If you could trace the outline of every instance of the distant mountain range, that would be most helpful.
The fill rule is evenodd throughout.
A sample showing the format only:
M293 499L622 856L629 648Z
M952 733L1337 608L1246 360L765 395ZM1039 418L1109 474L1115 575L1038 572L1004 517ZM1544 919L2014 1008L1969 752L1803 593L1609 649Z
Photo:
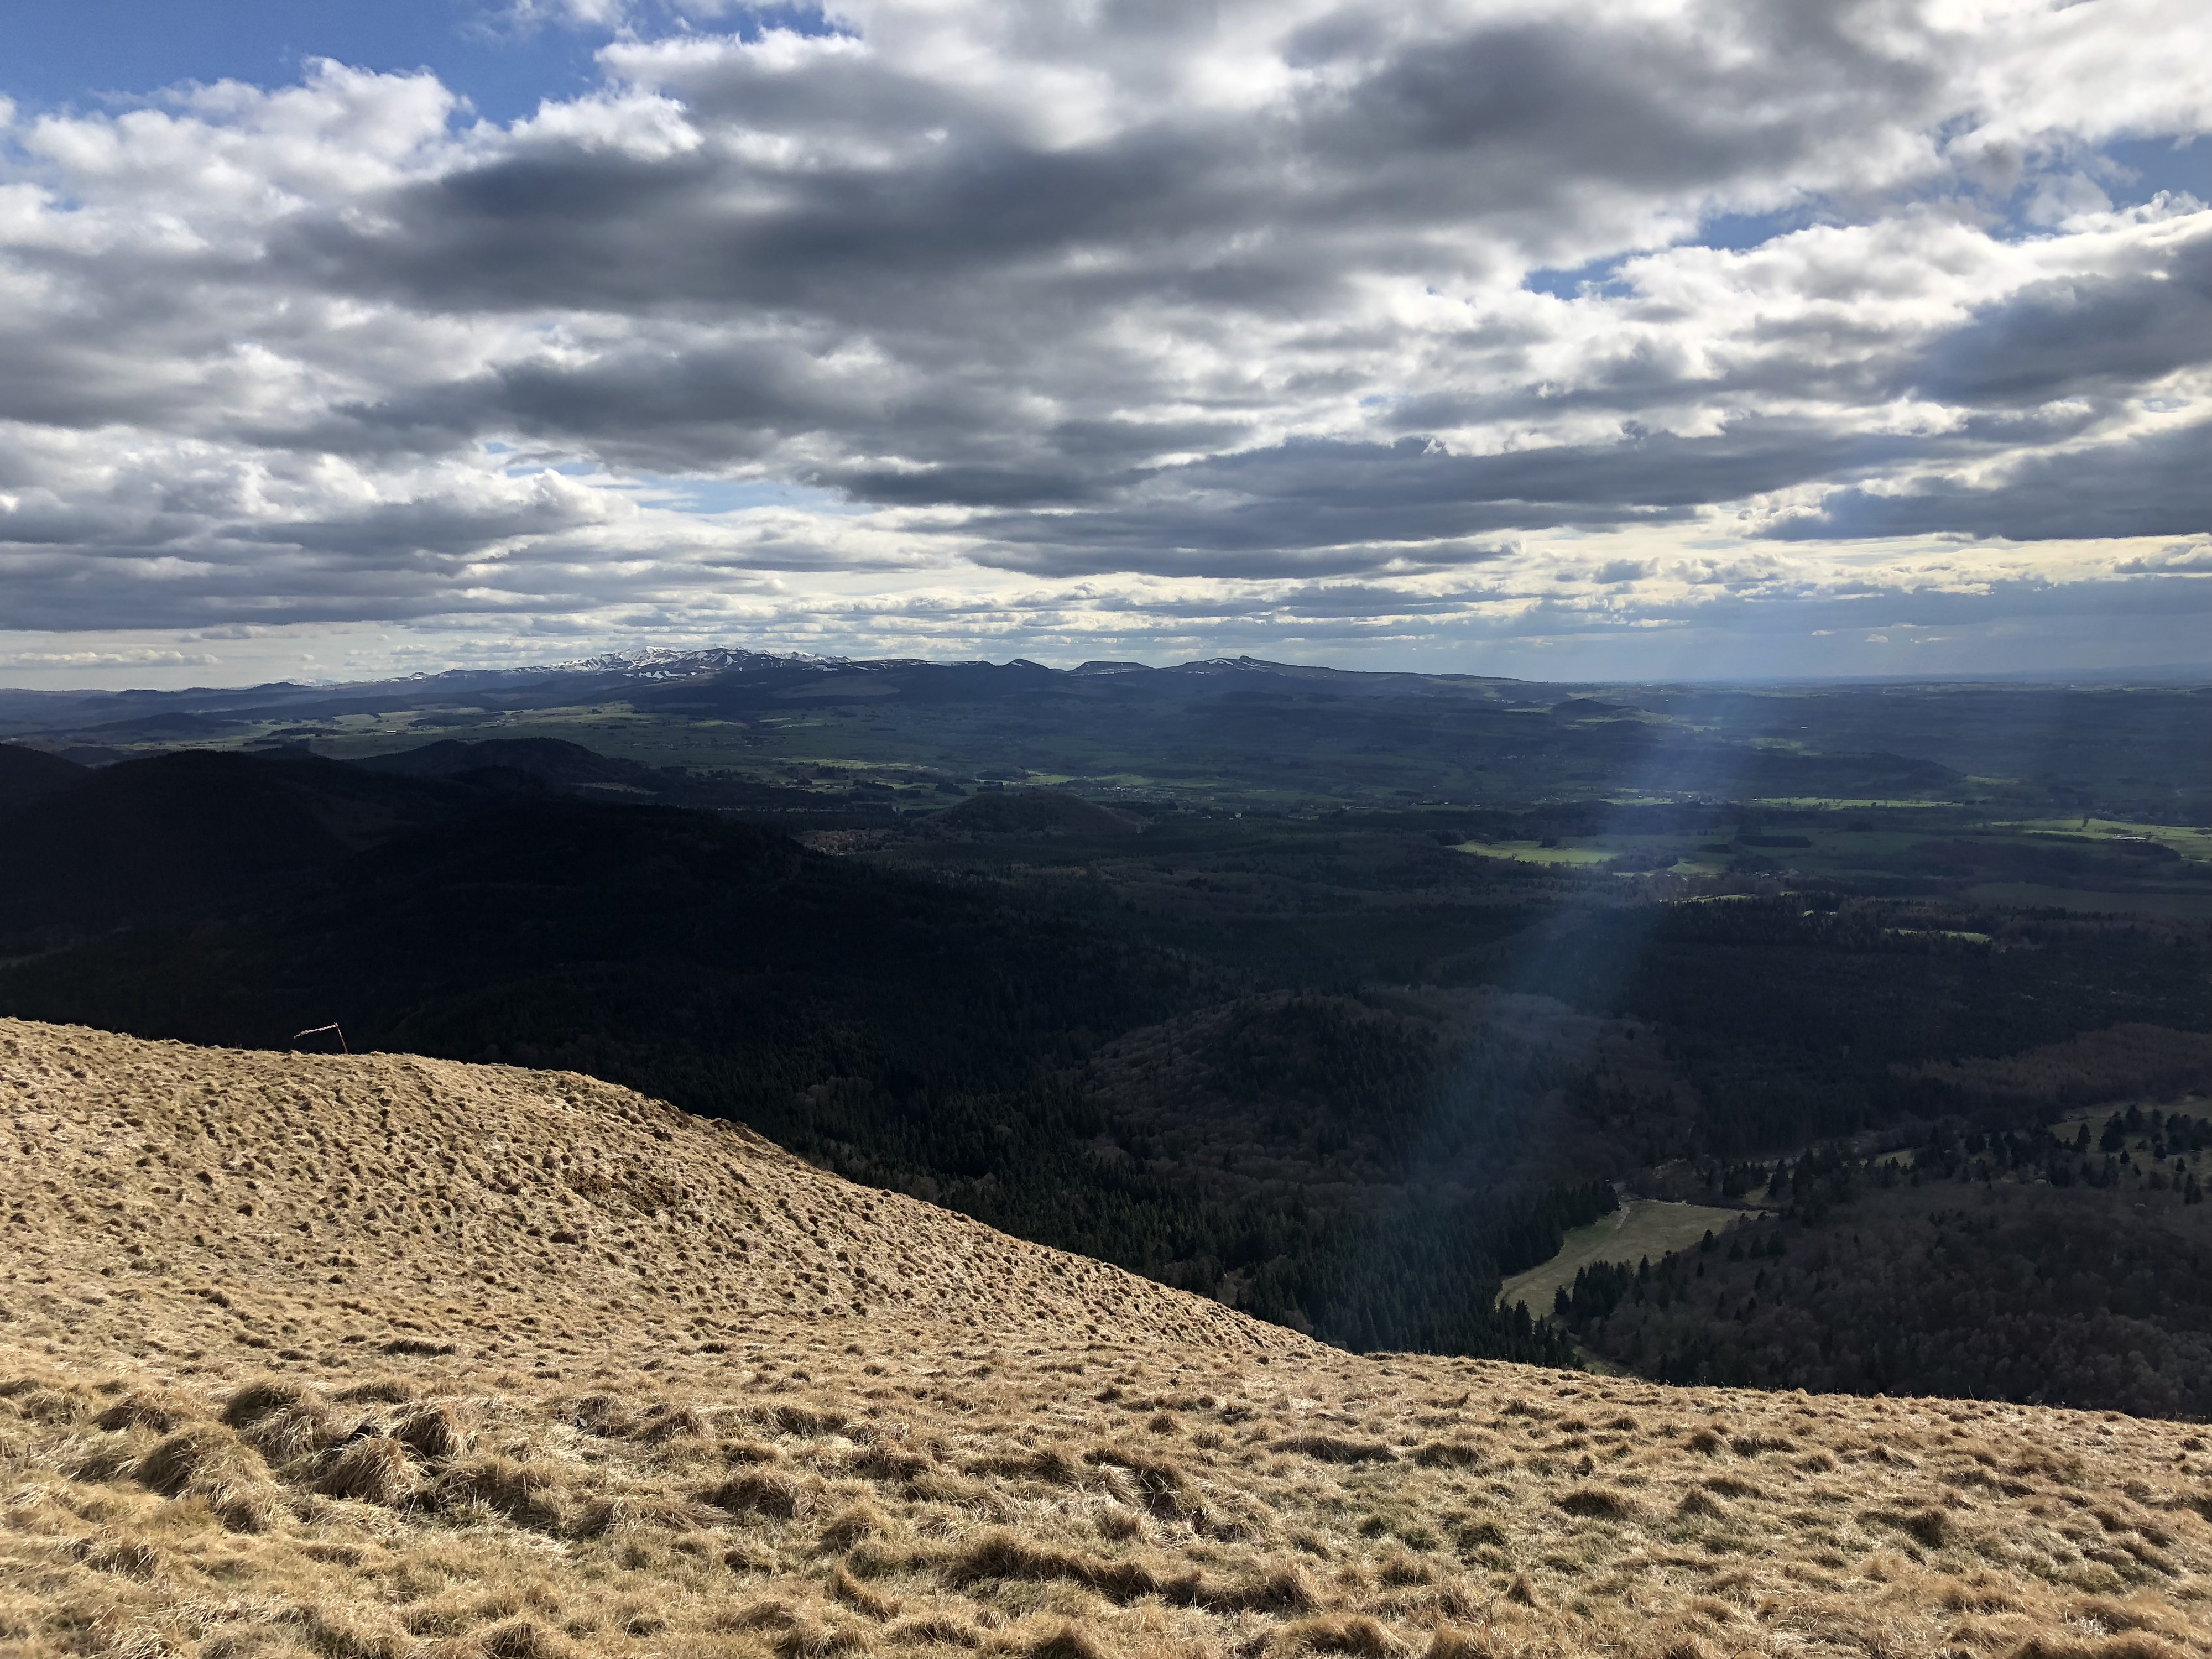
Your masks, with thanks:
M1193 680L1318 687L1352 696L1490 695L1516 682L1481 676L1375 672L1273 663L1247 656L1207 659L1165 667L1097 660L1063 671L1028 660L935 662L917 659L857 659L714 648L695 651L656 649L514 668L452 670L391 679L330 684L272 682L246 687L52 692L0 689L0 737L64 734L92 745L216 738L252 724L459 707L501 714L618 699L656 712L715 713L751 707L894 696L931 702L988 702L1054 692L1067 696L1141 696L1146 690L1184 693Z
M832 793L857 809L1027 781L1062 786L1119 804L1148 799L1236 811L1597 799L1996 801L2014 817L2094 811L2124 819L2193 822L2212 811L2202 758L2212 737L2212 687L1808 684L1759 687L1542 682L1475 675L1367 672L1222 656L1164 666L1102 659L1061 670L1036 663L849 658L726 648L657 649L514 668L465 669L343 684L56 692L0 690L0 738L94 768L192 746L318 754L355 761L428 739L448 746L404 767L444 775L494 767L531 773L559 788L646 793L673 804L744 810L820 810ZM592 762L457 751L483 738L528 742L557 737L602 752Z

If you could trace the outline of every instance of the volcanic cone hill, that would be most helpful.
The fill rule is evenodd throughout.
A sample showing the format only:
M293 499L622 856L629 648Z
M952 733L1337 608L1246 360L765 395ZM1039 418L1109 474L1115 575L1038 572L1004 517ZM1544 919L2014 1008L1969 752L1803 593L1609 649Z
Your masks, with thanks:
M416 1060L234 1053L0 1020L0 1655L659 1656L1008 1652L1053 1659L1327 1653L1690 1659L1736 1653L2160 1659L2212 1647L2212 1453L2189 1426L2013 1406L1689 1389L1447 1358L1346 1355L1180 1293L818 1172L755 1137L580 1076Z

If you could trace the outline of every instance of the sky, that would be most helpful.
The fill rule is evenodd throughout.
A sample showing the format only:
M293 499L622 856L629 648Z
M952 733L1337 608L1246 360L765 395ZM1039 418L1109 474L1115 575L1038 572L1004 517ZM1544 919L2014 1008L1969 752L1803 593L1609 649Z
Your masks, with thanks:
M691 0L78 0L0 9L0 684L51 687L343 678L686 645L1058 662L1212 655L1590 679L2212 670L2212 8L2188 0L867 0L811 10Z

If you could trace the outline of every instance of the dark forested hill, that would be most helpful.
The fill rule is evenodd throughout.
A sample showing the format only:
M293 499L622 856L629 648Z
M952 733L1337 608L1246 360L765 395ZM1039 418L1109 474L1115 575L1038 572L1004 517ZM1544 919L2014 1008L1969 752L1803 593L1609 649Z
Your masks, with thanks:
M1855 1393L1934 1394L2111 1407L2145 1415L2212 1417L2212 1213L2199 1179L2212 1127L2201 1111L2113 1114L2100 1131L1941 1133L1905 1159L1867 1161L1817 1153L1781 1169L1771 1195L1783 1212L1655 1264L1589 1270L1562 1297L1559 1316L1596 1353L1655 1378Z
M62 757L14 744L0 743L0 813L28 805L69 787L82 776L83 768Z
M1617 1011L1657 1024L1705 1103L1695 1143L1654 1148L1656 1156L1735 1153L1794 1146L1947 1108L1935 1090L1913 1087L1895 1068L1963 1056L2003 1055L2126 1021L2200 1031L2212 1029L2212 943L2203 925L2151 918L1944 913L1884 902L1844 902L1787 891L1717 901L1594 910L1577 915L1508 969L1511 982L1580 1006Z
M482 803L482 793L415 780L380 778L349 766L312 759L281 762L234 754L186 750L90 771L73 767L67 785L0 817L0 935L27 927L102 927L245 895L289 876L316 870L411 825L464 816Z
M784 835L706 813L540 798L359 774L325 793L324 764L181 756L113 769L0 830L47 860L54 877L15 890L44 923L76 927L76 942L0 969L0 1005L13 1013L163 1036L264 1047L337 1020L351 1045L586 1070L708 1114L740 1118L827 1166L950 1202L997 1224L1182 1280L1228 1257L1247 1269L1269 1315L1357 1343L1558 1358L1560 1340L1489 1305L1499 1275L1541 1258L1610 1195L1468 1195L1396 1216L1382 1232L1291 1205L1226 1206L1175 1167L1135 1168L1092 1150L1106 1121L1080 1080L1096 1044L1202 1003L1220 970L1151 939L1110 896L1085 884L1018 885L900 872L812 853ZM385 833L349 848L331 822L339 805L375 817ZM155 835L164 838L121 884L103 885L96 872ZM102 821L96 854L64 854L58 826ZM404 823L394 805L424 807L429 822Z
M1628 1190L1735 1201L1777 1155L1833 1137L1886 1145L2036 1130L2062 1109L2185 1084L2212 1016L2212 930L2188 914L2209 865L2194 829L2034 823L1975 838L1928 830L1970 820L1966 807L1567 801L1261 814L967 783L823 781L793 775L733 790L758 813L691 809L725 785L535 738L422 744L362 767L307 755L188 751L60 773L60 787L0 814L0 1012L155 1036L268 1048L335 1022L352 1045L583 1071L755 1127L827 1168L945 1202L1025 1237L1097 1255L1348 1345L1564 1358L1566 1332L1492 1305L1502 1277L1541 1262ZM2122 886L2155 866L2146 909L2118 914L1994 902L1971 870L1899 892L1899 864L1933 845ZM2212 1317L2179 1294L2145 1320L2185 1346ZM1621 723L1607 699L1538 710L1548 730ZM1730 1347L1704 1322L1700 1364L1766 1364L1770 1346ZM1185 679L1222 700L1258 694L1233 675ZM2092 1251L2087 1282L2133 1270L2118 1250ZM1629 1364L1683 1351L1653 1334Z

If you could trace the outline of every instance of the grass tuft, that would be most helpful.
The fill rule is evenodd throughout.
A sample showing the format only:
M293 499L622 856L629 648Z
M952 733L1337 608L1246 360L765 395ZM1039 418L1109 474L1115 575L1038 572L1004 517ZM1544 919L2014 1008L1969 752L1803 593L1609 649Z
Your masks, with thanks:
M392 1427L392 1437L428 1462L443 1463L459 1456L468 1448L468 1433L459 1413L448 1404L432 1404L421 1407L404 1415Z
M1406 1651L1384 1626L1370 1616L1356 1614L1310 1618L1284 1627L1275 1638L1274 1650L1285 1653L1316 1653L1359 1656L1359 1659L1388 1659Z
M1395 1462L1397 1457L1389 1446L1379 1442L1348 1439L1326 1435L1308 1435L1286 1437L1273 1443L1272 1450L1299 1455L1323 1462L1348 1465L1369 1462Z
M774 1471L754 1471L734 1475L703 1495L706 1502L731 1513L755 1513L782 1520L799 1519L812 1512L816 1494L808 1485Z
M318 1484L319 1490L329 1496L395 1507L410 1499L422 1486L422 1478L403 1444L383 1436L368 1436L348 1443L333 1454Z
M1111 1654L1087 1632L1075 1625L1064 1623L1057 1628L1027 1644L1019 1650L1029 1659L1114 1659Z
M172 1390L161 1389L139 1389L126 1393L124 1397L94 1418L94 1426L112 1433L142 1427L166 1436L185 1423L204 1418L207 1413L187 1398Z
M304 1388L286 1378L271 1377L256 1380L235 1390L225 1403L220 1420L231 1429L245 1429L270 1414L298 1406L307 1397Z
M485 1659L569 1659L574 1651L570 1644L529 1617L518 1617L501 1621L479 1633L475 1644Z
M1631 1520L1639 1514L1642 1507L1630 1495L1605 1487L1585 1486L1571 1489L1553 1499L1558 1508L1577 1517L1617 1521Z
M864 1498L843 1509L825 1525L817 1540L817 1547L826 1552L847 1553L863 1540L884 1536L894 1530L894 1523L878 1505Z
M280 1498L264 1460L231 1430L216 1423L191 1424L160 1441L141 1458L135 1471L137 1480L150 1489L171 1498L196 1498L204 1500L227 1528L236 1532L256 1533L266 1530L278 1512Z

